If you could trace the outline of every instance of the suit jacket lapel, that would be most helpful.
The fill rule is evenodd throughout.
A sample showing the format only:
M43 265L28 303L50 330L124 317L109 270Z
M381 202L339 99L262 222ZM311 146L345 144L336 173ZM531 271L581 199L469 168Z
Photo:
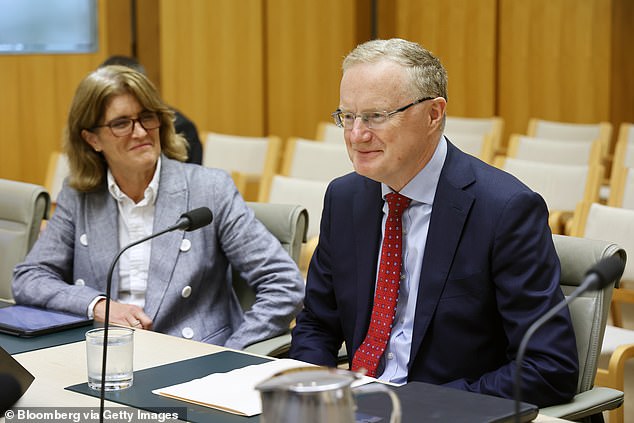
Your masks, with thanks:
M448 143L448 154L439 181L434 201L425 251L424 255L417 301L416 312L410 358L410 366L415 360L415 356L420 347L445 285L466 220L474 199L464 188L475 181L469 162L464 160L455 147Z
M162 235L152 240L152 247L148 277L145 307L144 311L149 317L154 319L170 282L180 250L180 246L184 236L184 231L174 231ZM181 215L187 211L188 203L187 182L184 174L176 162L162 155L161 162L161 170L158 193L156 204L154 222L154 232L165 229L177 222Z
M354 338L353 342L355 349L362 343L366 335L373 305L376 274L376 267L380 243L383 200L381 196L381 184L367 179L361 192L356 193L353 200L354 231L357 262L357 307Z

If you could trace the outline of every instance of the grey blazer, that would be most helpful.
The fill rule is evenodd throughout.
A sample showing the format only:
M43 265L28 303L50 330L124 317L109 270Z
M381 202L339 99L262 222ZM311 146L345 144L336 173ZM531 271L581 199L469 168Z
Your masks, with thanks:
M154 320L153 326L156 331L238 349L285 331L300 307L304 291L304 283L298 268L280 244L255 217L243 200L228 174L221 170L181 163L162 156L159 187L153 229L157 231L173 225L184 212L202 206L209 207L213 215L212 224L192 232L175 231L153 239L144 313ZM65 184L59 196L55 213L24 262L15 267L13 282L13 291L16 302L86 315L90 303L96 296L105 295L107 272L120 247L118 240L118 207L105 185L94 192L80 193ZM256 302L250 310L243 313L231 285L230 268L237 269L256 292ZM117 298L119 278L117 269L113 276L113 298Z

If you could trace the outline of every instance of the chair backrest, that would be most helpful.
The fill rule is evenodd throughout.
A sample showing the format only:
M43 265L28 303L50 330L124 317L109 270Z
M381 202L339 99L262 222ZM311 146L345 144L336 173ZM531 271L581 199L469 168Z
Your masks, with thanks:
M469 154L479 158L484 161L491 164L495 154L495 148L491 134L485 133L481 134L475 133L455 133L450 136L448 134L447 136L451 142L463 151Z
M328 181L317 181L288 177L280 175L274 175L271 181L266 198L263 196L258 200L261 202L266 202L284 204L298 204L303 206L308 210L309 220L307 234L308 239L314 238L318 235L325 192L328 185Z
M519 159L537 161L548 163L553 163L573 165L601 165L601 145L599 141L580 141L547 139L514 134L510 136L507 152L507 157L511 157Z
M253 210L257 219L276 237L282 246L296 263L299 263L302 245L306 238L308 224L309 220L308 211L302 206L294 204L284 204L266 203L246 202ZM237 272L233 272L233 287L244 311L248 310L253 304L255 300L255 294L252 289L240 276Z
M327 143L319 141L292 137L287 140L280 174L291 177L305 179L324 181L328 181L353 171L353 167L344 144Z
M579 204L575 210L570 235L587 238L605 240L609 240L616 243L627 251L634 253L634 210L608 206L597 203L590 203L584 202ZM634 282L634 262L627 263L621 281Z
M57 151L55 151L50 154L49 159L46 176L45 183L44 185L50 196L52 204L56 204L57 197L62 188L64 180L69 174L70 172L67 155Z
M203 153L202 166L222 169L232 174L233 179L241 193L247 200L256 200L259 192L261 178L276 171L281 150L281 140L278 136L254 137L231 135L206 132L203 136ZM253 187L247 186L248 183L253 183Z
M208 132L204 136L203 159L202 165L222 169L229 171L236 171L248 174L262 175L269 162L276 162L279 157L279 147L281 144L280 138L275 136L263 137L254 137L231 135Z
M569 308L576 338L579 362L579 375L577 393L586 391L592 388L596 374L603 337L608 317L611 299L614 286L618 286L619 280L599 291L587 291L579 297L571 302ZM624 261L626 257L625 251L616 243L561 235L553 235L553 240L561 265L560 285L564 295L568 295L581 284L588 269L600 260L608 256L619 255Z
M496 116L483 118L468 117L446 116L444 132L451 141L457 134L486 135L490 136L493 150L492 154L501 153L505 148L502 144L502 140L504 124L504 120L500 117Z
M610 190L607 205L629 209L634 209L634 167L615 166L612 170L612 174L610 178Z
M553 121L535 118L531 118L528 123L527 134L529 136L550 139L586 141L592 141L599 140L602 146L602 157L606 157L610 154L611 148L612 124L608 122L603 122L588 124Z
M50 202L50 196L43 186L3 179L0 179L0 298L12 299L11 285L12 275L14 266L24 258L38 237L42 220L48 217Z
M332 143L337 144L344 145L345 141L344 136L344 129L339 127L332 122L323 121L318 123L317 128L316 135L316 139L328 143Z
M568 211L573 212L577 204L582 201L594 202L599 200L599 190L603 173L603 166L569 165L537 162L506 157L497 157L496 166L514 175L533 190L541 194L547 204L549 211Z

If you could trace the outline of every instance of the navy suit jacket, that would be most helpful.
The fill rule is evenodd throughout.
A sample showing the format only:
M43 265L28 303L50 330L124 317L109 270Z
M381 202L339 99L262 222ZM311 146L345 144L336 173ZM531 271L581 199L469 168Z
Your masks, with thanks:
M544 200L512 176L464 153L448 142L448 150L435 195L419 285L407 380L442 384L470 391L513 398L514 359L523 335L534 321L564 298L559 285L560 267L547 222L548 212ZM350 360L366 335L372 308L378 255L380 247L383 200L379 183L354 173L335 179L329 186L325 197L318 245L309 268L304 309L299 315L293 333L291 357L318 364L334 366L341 342L345 341ZM534 335L528 347L523 365L523 400L541 406L565 402L575 394L578 376L578 363L576 343L569 313L566 308Z

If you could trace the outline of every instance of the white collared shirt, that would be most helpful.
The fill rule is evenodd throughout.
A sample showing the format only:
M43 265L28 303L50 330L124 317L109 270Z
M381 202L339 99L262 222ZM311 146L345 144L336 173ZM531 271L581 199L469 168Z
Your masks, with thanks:
M378 379L398 384L405 384L407 380L417 299L418 295L420 277L423 265L423 260L433 203L441 171L444 164L447 152L447 144L443 135L430 161L399 193L411 199L410 205L405 211L402 219L403 245L401 278L396 313L389 341L381 360L384 369ZM384 214L382 228L383 235L389 207L385 201L383 210ZM393 192L387 185L382 184L382 194L384 199L386 194ZM377 276L379 264L377 262Z
M110 171L106 172L109 192L117 202L118 208L118 225L119 247L123 248L130 243L150 235L153 229L155 206L159 185L161 161L159 157L153 178L144 193L144 198L136 203L121 191ZM119 274L118 301L123 303L134 304L144 309L147 286L151 251L151 242L144 242L136 246L132 247L122 254L119 261Z

